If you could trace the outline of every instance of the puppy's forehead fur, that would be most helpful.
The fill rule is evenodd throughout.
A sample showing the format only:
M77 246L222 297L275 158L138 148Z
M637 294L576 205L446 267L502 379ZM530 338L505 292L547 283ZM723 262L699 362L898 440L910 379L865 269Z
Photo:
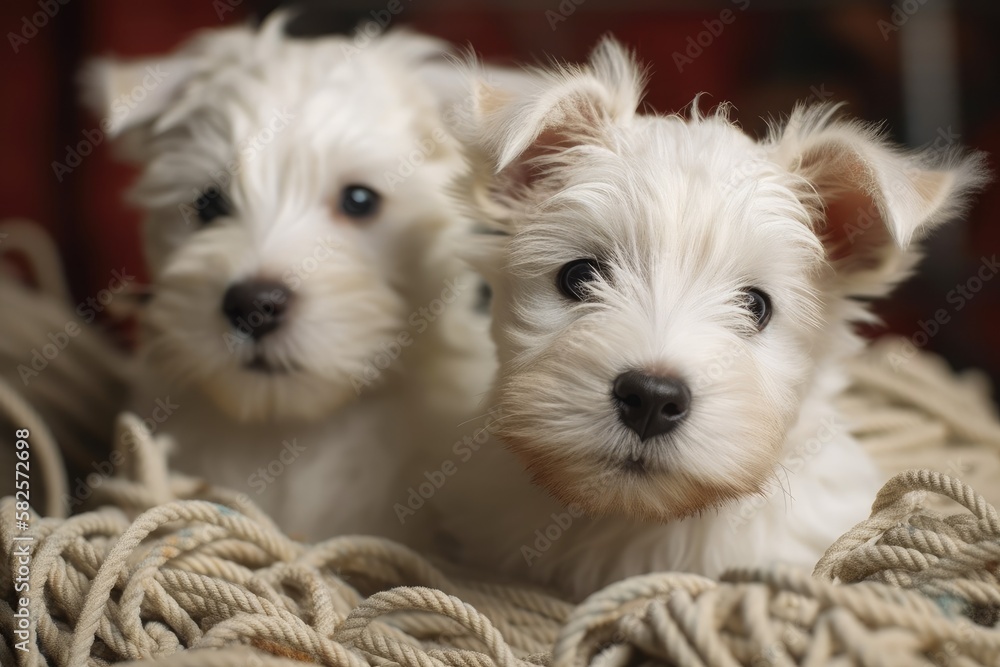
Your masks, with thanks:
M179 52L191 68L207 80L240 82L233 79L243 72L243 76L265 81L271 86L289 85L284 92L295 90L302 83L339 82L351 85L372 75L371 65L381 68L384 86L379 85L379 79L369 80L370 88L386 90L392 87L413 91L418 85L405 86L402 79L386 72L391 68L405 68L445 53L449 47L442 41L400 29L369 39L362 44L351 36L333 35L315 39L297 39L287 36L284 31L288 16L283 12L277 12L258 29L247 26L205 31L189 41Z
M407 105L393 106L415 95L418 101L426 101L415 85L408 85L395 53L379 42L353 54L346 51L347 41L299 42L278 37L268 30L258 33L241 31L224 40L204 39L194 44L188 57L196 61L187 89L164 113L157 123L157 129L164 130L191 118L192 114L209 109L216 111L220 116L231 115L234 127L238 118L265 120L272 111L268 104L277 101L303 108L307 112L303 120L312 132L338 126L336 119L320 116L314 111L320 107L324 113L350 113L350 118L365 126L382 124L386 115L417 117L420 108ZM225 106L219 107L218 98L225 98Z
M549 172L558 175L559 189L536 206L528 208L509 247L511 267L521 275L550 276L554 268L578 258L596 257L621 281L625 272L645 281L629 298L639 302L663 297L658 281L668 281L673 288L687 287L703 297L708 286L723 294L756 284L783 290L793 278L803 282L823 263L823 248L810 224L810 215L794 191L801 183L768 158L766 150L719 113L703 117L695 112L690 120L675 116L638 116L624 128L611 127L606 145L583 145L569 150Z
M401 153L434 130L435 102L427 90L413 79L418 62L442 53L444 47L435 40L405 33L387 35L358 50L348 38L302 41L285 38L277 21L271 21L259 33L241 27L226 34L210 34L192 42L179 56L163 64L167 71L188 80L178 96L168 104L153 125L154 156L149 166L149 176L155 180L160 162L166 161L173 180L178 161L190 164L195 178L207 170L235 164L242 172L260 151L267 150L270 165L283 159L301 164L310 157L311 169L329 177L341 174L358 179L381 179L385 171L396 167ZM175 184L189 193L187 183Z

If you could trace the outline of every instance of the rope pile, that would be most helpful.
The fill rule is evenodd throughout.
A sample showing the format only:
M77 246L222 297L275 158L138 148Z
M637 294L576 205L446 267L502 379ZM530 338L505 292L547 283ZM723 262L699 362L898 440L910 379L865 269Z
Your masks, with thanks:
M541 591L468 580L389 540L345 536L309 546L289 540L265 515L232 492L168 472L161 446L132 415L122 415L115 440L124 459L117 476L93 484L96 509L67 518L31 514L29 531L17 529L13 497L0 502L0 665L99 665L135 661L162 667L289 667L306 663L350 666L398 664L410 667L509 667L650 664L693 665L1000 665L1000 516L991 504L956 475L915 469L897 474L881 489L869 518L834 543L812 573L782 568L732 571L718 581L681 573L648 574L615 584L574 607ZM939 464L965 457L959 475L995 471L1000 430L981 383L973 377L956 378L936 360L921 353L899 368L889 368L893 342L875 346L854 369L855 386L844 399L860 436L877 451L899 457L937 454ZM51 477L54 442L38 423L31 436L33 457ZM27 592L15 591L19 565L15 535L33 539ZM18 598L26 597L33 630L25 653L18 648ZM14 393L0 391L0 412L32 418ZM951 504L949 515L930 509L928 494ZM987 482L992 493L1000 492L1000 473ZM67 489L66 480L52 480L53 488Z

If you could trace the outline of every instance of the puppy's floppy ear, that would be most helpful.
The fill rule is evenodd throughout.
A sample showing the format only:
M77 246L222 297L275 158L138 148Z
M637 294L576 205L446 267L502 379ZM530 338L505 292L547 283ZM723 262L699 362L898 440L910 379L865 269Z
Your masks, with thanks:
M195 73L195 59L177 55L124 61L110 58L95 58L85 64L78 78L83 104L100 119L100 129L113 139L122 139L133 130L147 127L161 115ZM128 158L138 158L138 140L120 141L119 146ZM134 144L131 151L128 144Z
M905 153L886 142L874 129L863 124L835 119L836 106L798 107L775 139L775 160L803 179L809 189L802 196L814 214L815 221L841 288L852 296L881 296L906 275L918 256L906 252L913 242L925 236L931 229L963 213L970 194L982 187L988 180L982 154L961 155L959 147L945 147Z
M629 123L642 97L643 75L629 53L612 38L605 38L595 49L586 65L581 67L565 66L552 71L534 70L517 77L507 75L496 84L489 83L486 76L473 83L472 141L493 177L491 192L498 204L537 195L541 185L557 174L561 155L572 148L583 145L604 145L610 125Z

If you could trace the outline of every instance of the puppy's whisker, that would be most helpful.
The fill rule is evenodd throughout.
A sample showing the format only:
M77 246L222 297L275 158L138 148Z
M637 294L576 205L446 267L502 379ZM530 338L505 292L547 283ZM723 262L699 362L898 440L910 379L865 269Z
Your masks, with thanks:
M491 417L493 413L487 412L482 414L472 417L456 424L459 427L467 425L473 422L480 421L488 417ZM516 415L508 413L501 413L500 417L494 417L493 423L497 423L508 418L516 416Z
M787 468L784 464L779 462L774 472L774 478L783 494L785 511L787 511L789 507L789 503L794 503L795 499L791 492L791 481L788 476L789 472ZM781 475L783 473L785 480L782 484Z

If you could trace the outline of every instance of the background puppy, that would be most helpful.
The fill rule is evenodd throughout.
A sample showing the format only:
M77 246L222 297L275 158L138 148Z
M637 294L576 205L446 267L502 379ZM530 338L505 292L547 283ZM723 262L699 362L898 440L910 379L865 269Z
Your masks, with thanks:
M109 122L122 154L143 166L132 199L147 212L143 237L153 284L140 316L143 373L131 407L141 417L151 415L176 444L172 463L183 471L247 493L293 535L310 540L345 532L396 534L400 525L388 501L398 473L435 404L455 407L468 394L453 381L446 360L454 355L444 322L457 308L438 306L471 300L476 290L450 259L447 239L459 219L444 192L461 160L441 121L442 102L422 76L422 68L447 52L442 42L404 32L363 39L343 36L294 41L283 34L284 17L278 14L258 30L247 27L204 32L170 55L136 62L95 61L83 78L91 106ZM151 76L157 80L147 98L135 109L117 108L118 93Z
M470 213L503 234L484 237L473 259L494 288L493 329L501 366L491 407L499 413L496 432L508 452L493 442L437 497L465 559L558 587L577 598L624 576L657 570L681 570L716 576L725 568L786 562L811 567L835 537L866 516L882 477L837 413L832 399L846 385L842 362L863 345L852 326L871 319L861 301L886 294L915 265L914 240L960 212L967 194L984 182L980 158L950 154L936 160L890 147L868 126L836 119L831 107L799 107L763 141L752 140L727 118L725 109L704 115L694 103L689 117L636 114L643 88L641 71L620 46L608 39L597 48L587 66L538 73L539 83L525 92L478 85L468 141L472 171L462 187ZM761 500L750 520L732 514L731 503L757 495Z

